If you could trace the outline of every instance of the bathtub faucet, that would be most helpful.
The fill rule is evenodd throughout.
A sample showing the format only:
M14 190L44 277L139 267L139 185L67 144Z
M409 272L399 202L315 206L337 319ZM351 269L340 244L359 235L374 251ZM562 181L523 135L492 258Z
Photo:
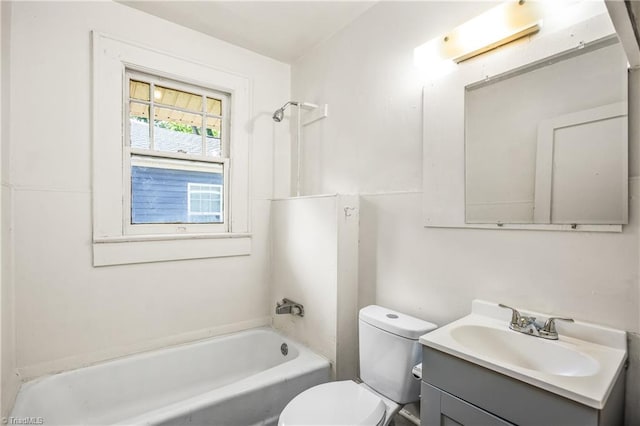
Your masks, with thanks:
M304 316L304 308L302 304L298 303L284 297L281 302L277 302L276 307L276 314L289 314L296 315L302 317Z

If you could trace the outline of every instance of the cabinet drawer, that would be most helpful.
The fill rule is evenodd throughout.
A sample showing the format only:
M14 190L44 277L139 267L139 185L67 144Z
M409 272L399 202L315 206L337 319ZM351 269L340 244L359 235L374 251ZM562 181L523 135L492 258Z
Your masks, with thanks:
M421 425L426 426L476 426L480 425L485 426L513 426L512 424L479 408L423 382L422 385L421 416Z

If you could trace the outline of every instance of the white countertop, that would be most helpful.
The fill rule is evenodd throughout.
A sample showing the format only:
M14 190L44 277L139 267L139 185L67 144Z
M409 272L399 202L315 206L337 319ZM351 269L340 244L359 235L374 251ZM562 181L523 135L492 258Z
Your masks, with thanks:
M597 325L577 321L573 323L557 323L559 340L546 340L509 330L511 311L498 307L496 303L474 300L471 314L420 337L420 343L427 346L575 401L597 409L603 408L614 384L623 369L627 356L625 332ZM483 351L462 343L455 337L458 329L473 330L467 326L478 327L486 327L490 333L506 331L515 335L508 335L515 345L522 344L533 344L534 350L547 348L577 355L592 364L593 368L584 374L574 375L527 368L504 361ZM550 315L518 309L522 315L533 316L540 321L546 320ZM500 346L496 345L490 350L501 351ZM535 338L538 342L527 340ZM553 347L544 345L558 345Z

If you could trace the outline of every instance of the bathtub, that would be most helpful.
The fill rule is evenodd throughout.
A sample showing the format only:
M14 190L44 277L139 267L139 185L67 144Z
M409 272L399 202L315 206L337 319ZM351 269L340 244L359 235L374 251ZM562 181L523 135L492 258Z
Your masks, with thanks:
M126 357L96 365L45 377L22 385L9 421L49 425L209 425L222 426L275 425L281 411L294 396L306 389L329 380L330 366L328 361L301 345L268 328L258 328L241 332L151 352Z

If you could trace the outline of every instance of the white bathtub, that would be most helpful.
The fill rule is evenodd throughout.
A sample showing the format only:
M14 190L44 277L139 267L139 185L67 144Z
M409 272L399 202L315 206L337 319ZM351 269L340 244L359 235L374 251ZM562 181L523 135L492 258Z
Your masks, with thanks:
M14 422L26 419L46 425L188 425L243 426L276 424L278 416L287 403L301 391L329 380L330 362L269 328L259 328L179 346L132 356L43 378L24 384L21 388L11 415ZM288 355L283 355L280 348L284 342L288 347Z

